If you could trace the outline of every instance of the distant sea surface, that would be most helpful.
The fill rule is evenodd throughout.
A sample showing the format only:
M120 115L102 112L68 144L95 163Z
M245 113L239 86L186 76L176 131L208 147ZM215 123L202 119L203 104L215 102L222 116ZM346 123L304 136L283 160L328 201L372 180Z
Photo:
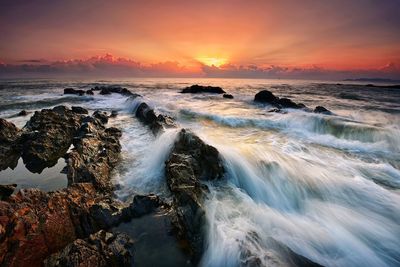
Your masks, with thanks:
M23 109L30 112L59 105L81 106L92 111L99 109L110 112L115 109L119 114L116 119L110 120L109 124L122 129L123 161L114 174L115 182L122 185L116 196L123 199L134 193L156 193L168 199L169 195L164 178L164 164L178 131L172 128L157 138L132 115L140 101L145 101L159 112L173 116L181 127L190 129L206 142L216 147L221 153L226 171L223 181L211 185L206 204L207 218L206 251L201 261L202 266L237 266L258 257L262 266L288 266L281 247L285 247L324 266L400 266L400 89L358 85L354 82L342 82L347 84L319 81L215 79L148 79L79 81L69 80L38 80L0 80L0 117L13 122L19 127L23 127L30 116L18 117L14 115ZM66 187L66 180L60 172L64 163L60 162L53 169L45 170L46 179L30 176L20 163L15 171L7 170L0 173L0 183L16 182L21 187L38 187L46 191ZM282 113L269 112L271 106L253 103L254 95L265 88L280 97L286 97L312 108L323 106L335 114L326 115L298 110L286 110ZM87 89L104 84L120 85L143 97L132 101L117 94L86 96L63 95L63 88ZM221 95L199 94L179 94L180 89L193 84L220 86L235 99L225 99ZM164 261L172 266L184 261L183 256L176 255L176 261Z

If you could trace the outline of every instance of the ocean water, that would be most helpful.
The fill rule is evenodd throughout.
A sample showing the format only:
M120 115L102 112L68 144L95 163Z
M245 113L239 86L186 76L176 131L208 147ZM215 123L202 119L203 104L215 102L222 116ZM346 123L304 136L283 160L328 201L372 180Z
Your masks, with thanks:
M119 116L108 123L122 129L123 161L114 174L114 181L122 186L116 196L124 200L134 193L155 193L165 198L170 199L164 176L164 164L179 129L171 129L156 137L131 114L142 100L157 111L174 117L181 128L189 128L205 141L219 150L227 173L222 180L209 184L210 190L206 202L207 231L205 253L199 265L204 266L241 266L257 258L262 266L290 266L284 252L286 248L324 266L400 266L400 90L368 87L354 84L343 85L322 81L211 79L133 79L126 80L81 81L61 80L4 80L0 82L0 117L7 119L22 127L30 117L14 117L21 109L33 111L62 104L81 106L91 110L119 111ZM271 106L253 103L254 94L265 88L280 97L286 97L312 108L321 105L334 112L333 116L288 109L285 114L268 112ZM144 97L133 100L119 95L67 96L62 94L63 88L70 87L86 89L98 84L119 84ZM192 84L215 85L234 95L235 99L225 99L220 95L201 95L180 94L179 89ZM160 260L160 266L176 266L178 262ZM143 238L142 248L150 251L149 239ZM43 187L43 183L38 185L27 177L25 183L31 186ZM12 181L14 172L7 170L7 182ZM0 173L0 183L5 183L4 176ZM175 251L169 253L172 258L179 253ZM58 182L60 188L66 185ZM180 263L185 261L179 256Z

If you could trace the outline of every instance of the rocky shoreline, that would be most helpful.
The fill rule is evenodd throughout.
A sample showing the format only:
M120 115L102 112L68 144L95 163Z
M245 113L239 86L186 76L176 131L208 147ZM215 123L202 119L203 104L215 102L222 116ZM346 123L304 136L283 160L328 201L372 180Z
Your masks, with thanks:
M157 195L133 195L125 202L115 199L114 192L118 186L112 181L112 172L121 160L121 130L114 127L107 127L108 120L116 116L117 112L109 113L98 110L89 115L89 111L82 107L57 106L51 109L37 110L21 130L10 122L0 118L0 171L8 168L15 169L21 156L27 169L35 173L41 173L44 168L54 166L60 158L64 158L66 163L64 170L67 175L68 183L67 188L48 193L35 189L22 189L13 194L17 185L0 185L0 266L132 266L134 257L134 241L126 233L110 232L111 228L160 209L167 210L172 223L171 228L194 264L198 263L204 251L206 222L204 203L208 190L204 182L221 179L225 172L221 157L217 149L207 144L188 129L180 129L165 163L165 173L166 183L173 201L166 203ZM169 128L179 128L173 117L158 113L146 103L142 101L134 111L133 115L157 136ZM63 94L93 95L96 90L103 95L115 93L125 96L132 100L140 96L118 86L99 86L86 91L66 88ZM288 99L278 98L268 91L262 91L256 95L255 101L270 104L279 108L305 108L305 105L297 104ZM222 88L195 85L184 89L181 93L225 93ZM328 110L320 107L313 111L328 114ZM258 266L256 258L253 263L244 265ZM223 96L232 100L232 95Z

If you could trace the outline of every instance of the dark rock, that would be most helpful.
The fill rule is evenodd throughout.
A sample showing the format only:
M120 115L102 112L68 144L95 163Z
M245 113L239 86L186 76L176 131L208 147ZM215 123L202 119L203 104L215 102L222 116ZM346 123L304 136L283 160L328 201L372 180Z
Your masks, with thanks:
M12 195L14 191L17 186L17 184L10 184L8 185L0 185L0 200L6 199L11 195Z
M63 106L57 106L53 110L45 109L39 112L35 112L34 114L24 127L24 132L22 136L22 157L25 165L30 172L40 173L44 168L54 166L60 157L64 156L70 146L75 135L80 126L82 117Z
M147 104L143 102L143 103L140 104L136 110L135 115L140 121L149 126L153 133L156 135L158 134L166 128L176 127L175 122L174 124L173 119L167 116L160 114L157 116L154 111L154 110L150 108Z
M114 110L113 109L110 116L108 117L113 118L114 118L118 116L118 111Z
M100 87L95 88L96 90L100 90L100 94L103 95L107 95L113 93L117 93L126 96L128 96L137 95L133 93L126 88L125 88L118 86L102 86Z
M279 98L276 102L280 107L285 108L299 109L302 107L300 106L291 100L287 98Z
M332 115L333 113L324 107L322 106L317 106L314 110L313 112L316 113L320 113L328 115Z
M94 93L92 89L88 90L86 92L87 95L94 95Z
M119 161L120 157L121 146L119 140L122 134L120 130L116 128L105 128L100 120L92 117L86 117L83 122L81 127L73 141L74 148L68 155L68 161L67 165L68 171L67 175L69 184L89 182L93 183L97 189L108 191L112 190L113 186L110 177L110 173Z
M259 92L255 95L254 101L264 103L274 104L278 99L273 93L267 90L263 90Z
M76 106L72 106L71 109L74 113L81 114L85 115L89 113L87 109L80 107Z
M151 194L149 195L136 195L134 196L132 204L130 206L130 211L133 217L139 217L150 213L156 210L160 205L160 200L157 195Z
M85 94L85 91L83 90L78 90L71 88L65 88L64 90L64 94L72 94L79 95L81 96Z
M177 235L180 239L186 241L189 245L188 249L190 253L195 261L199 260L203 252L204 240L205 212L203 205L204 197L208 189L206 185L201 184L201 180L210 180L222 177L224 170L217 150L213 147L206 144L194 134L183 129L179 134L169 157L166 163L166 174L167 184L173 195L173 202L172 207L174 211L173 222Z
M26 110L22 110L16 115L19 116L24 116L28 115L28 112Z
M97 110L93 113L93 117L94 117L100 120L103 124L107 124L108 122L108 114L105 112Z
M233 99L234 98L233 95L229 94L223 94L223 97L229 99Z
M9 168L13 169L17 166L19 157L20 157L21 151L20 139L21 131L12 123L0 118L0 171Z
M196 85L198 84L188 87L184 88L181 92L182 93L190 93L194 94L199 93L207 93L222 94L226 92L220 87L210 86L206 86Z
M132 256L131 251L133 247L133 240L127 235L123 233L109 233L104 231L100 231L85 239L78 239L68 245L63 249L47 258L44 262L44 267L79 267L83 266L104 267L108 267L131 266Z

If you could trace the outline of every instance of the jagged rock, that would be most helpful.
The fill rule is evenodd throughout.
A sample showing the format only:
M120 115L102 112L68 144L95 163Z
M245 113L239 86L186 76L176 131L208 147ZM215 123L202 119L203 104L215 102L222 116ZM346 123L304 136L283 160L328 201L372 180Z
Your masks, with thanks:
M0 118L0 171L9 168L13 169L17 166L21 151L20 139L21 131L12 123L4 119Z
M322 106L317 106L314 110L313 112L316 113L320 113L328 115L332 115L333 113L324 107Z
M4 200L0 201L0 265L5 266L40 266L44 259L63 248L78 238L86 238L91 234L103 229L106 230L116 226L122 222L127 221L134 217L138 217L151 212L159 206L159 198L153 195L135 197L131 204L126 203L113 199L112 195L100 192L90 183L79 183L62 190L46 193L37 189L23 189ZM122 243L118 242L108 248L118 249L117 245Z
M51 110L49 109L45 109L35 112L34 114L24 127L24 132L21 137L23 145L22 156L26 168L32 172L40 173L44 168L54 166L60 157L64 156L70 146L75 135L80 126L82 117L64 106L57 106Z
M68 245L63 249L47 258L44 262L44 267L79 267L83 266L104 267L108 267L131 266L132 255L131 250L133 246L133 240L127 235L123 233L109 233L104 231L100 231L85 239L78 239Z
M298 109L302 107L303 106L300 106L291 100L287 98L279 98L276 102L279 106L283 108L287 108Z
M147 104L143 102L137 107L135 115L140 121L149 126L153 133L156 135L166 127L167 128L176 127L175 122L174 124L173 119L168 116L167 116L160 114L157 116L154 111L154 110L150 108Z
M199 93L209 93L222 94L226 92L220 87L210 86L206 86L196 85L198 84L188 87L184 88L181 92L182 93L190 93L194 94Z
M88 110L84 108L77 106L72 106L71 109L74 113L81 114L85 115L88 114Z
M267 90L263 90L259 92L255 95L254 101L259 102L272 104L276 102L279 99L273 93Z
M13 194L14 191L17 186L17 184L11 184L7 185L0 185L0 200L6 199Z
M94 93L92 89L88 90L86 92L87 95L94 95Z
M233 95L229 94L223 94L223 97L229 99L233 99L234 98Z
M105 112L97 110L93 113L93 117L94 117L100 120L103 124L107 124L108 122L108 114Z
M85 94L85 91L83 90L78 90L71 88L65 88L64 90L64 94L72 94L79 95L81 96Z
M173 195L173 202L172 207L175 213L173 221L178 237L189 242L189 251L195 260L199 260L203 251L204 234L203 229L205 223L205 211L203 205L204 196L208 189L206 186L201 183L201 180L212 180L222 177L224 170L218 151L213 147L206 144L194 134L183 129L179 134L169 157L166 163L166 174L167 184Z
M87 182L91 182L99 189L109 191L114 188L110 179L110 173L119 161L119 155L121 150L121 146L119 140L122 134L120 130L116 128L105 128L102 122L96 118L92 117L87 117L82 120L82 125L73 141L74 149L68 154L67 167L68 184Z

